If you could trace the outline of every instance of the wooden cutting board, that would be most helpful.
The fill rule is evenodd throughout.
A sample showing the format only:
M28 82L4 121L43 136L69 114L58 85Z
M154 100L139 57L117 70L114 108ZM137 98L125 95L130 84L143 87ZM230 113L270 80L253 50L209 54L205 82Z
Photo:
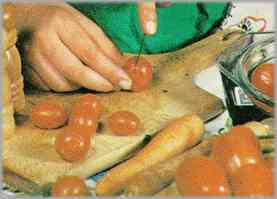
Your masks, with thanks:
M175 118L190 113L195 113L201 116L204 121L211 119L223 112L224 108L222 101L218 98L199 88L193 82L193 76L212 65L218 55L238 38L237 34L227 40L223 40L223 36L229 31L219 32L203 40L183 49L174 52L156 55L143 55L153 66L154 74L153 83L151 89L138 93L126 92L124 91L105 94L99 94L105 107L105 111L100 121L101 127L93 141L92 148L85 161L74 163L69 163L62 160L55 151L53 147L55 136L62 129L52 130L41 130L36 128L30 123L29 116L32 106L43 100L48 100L50 99L63 102L68 112L72 103L83 93L74 92L65 94L43 93L35 91L29 91L26 97L26 106L24 111L20 112L19 123L17 124L16 135L10 139L4 141L3 154L3 161L5 169L12 173L25 178L30 181L35 182L37 185L42 186L55 181L60 175L76 175L87 177L112 166L123 160L132 152L138 149L142 144L146 134L153 135ZM106 125L106 119L110 113L119 110L127 110L133 112L140 118L142 125L137 136L131 137L123 137L113 136ZM9 184L12 184L12 180L9 180ZM127 58L132 55L126 55Z

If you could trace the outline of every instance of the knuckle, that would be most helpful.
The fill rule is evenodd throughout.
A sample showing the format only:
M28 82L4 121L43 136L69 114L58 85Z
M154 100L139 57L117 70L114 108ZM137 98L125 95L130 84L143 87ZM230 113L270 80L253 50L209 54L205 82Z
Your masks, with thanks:
M49 8L49 13L45 15L46 16L42 19L41 23L38 27L40 28L38 29L42 29L46 30L50 27L55 27L56 24L61 24L67 19L69 15L67 11L59 7L52 6L50 10Z
M96 59L98 57L99 53L96 49L94 45L88 45L83 48L81 50L80 54L85 63L90 63Z
M72 20L72 17L70 13L66 10L61 8L58 8L53 12L52 19L53 24L57 24L65 26L63 25L67 24L65 23Z
M68 12L65 10L59 7L55 7L52 12L51 15L52 13L51 19L55 21L58 20L68 17Z

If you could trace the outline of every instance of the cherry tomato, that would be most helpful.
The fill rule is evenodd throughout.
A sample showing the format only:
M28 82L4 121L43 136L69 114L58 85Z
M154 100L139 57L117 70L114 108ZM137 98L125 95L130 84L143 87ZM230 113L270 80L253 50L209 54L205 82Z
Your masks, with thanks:
M259 90L265 94L271 97L273 97L274 89L274 69L275 65L270 63L265 63L267 64L262 64L260 65L254 70L252 75L251 76L251 81L254 86Z
M57 197L64 197L73 196L71 197L80 196L85 196L89 195L89 193L88 191L85 183L84 180L77 176L65 176L60 178L53 184L52 189L52 196Z
M128 111L119 111L111 114L108 119L108 126L114 134L126 136L127 135L134 135L139 127L140 121L139 119L135 114Z
M235 196L246 196L250 197L255 196L273 196L274 188L274 179L273 175L272 170L265 165L260 163L256 164L249 164L244 166L237 170L231 179L231 184L233 192Z
M31 120L34 125L40 128L47 129L52 129L57 128L62 126L66 123L67 119L67 115L62 105L58 103L51 101L45 101L35 105L32 109L31 116Z
M224 171L214 160L209 159L205 157L200 156L188 159L187 159L177 168L175 177L177 188L180 194L184 196L230 196L231 191Z
M144 90L149 88L151 84L152 78L152 67L151 65L145 58L141 57L139 59L137 64L136 65L137 57L131 57L127 62L124 67L124 69L129 75L132 80L132 90L136 92Z
M89 136L93 136L96 132L97 125L97 121L95 117L95 112L89 108L87 109L77 109L70 115L69 120L69 126L74 127L76 130L77 128L81 131L78 132L81 132Z
M265 164L268 168L273 169L274 167L274 158L272 157L269 157L265 158Z
M64 160L72 162L84 159L86 156L90 148L90 138L78 132L76 132L76 129L69 127L62 132L56 136L55 144L55 148L56 150Z
M96 121L99 117L103 111L104 109L103 105L102 105L100 100L96 95L92 94L88 94L81 96L78 100L73 106L71 111L71 115L75 116L74 115L76 111L78 115L79 114L81 109L82 110L84 109L90 114L90 118L95 120Z
M258 140L252 130L245 126L239 125L234 127L228 132L214 141L212 149L212 156L227 172L228 176L232 176L235 171L241 167L248 164L255 164L263 161L263 157Z

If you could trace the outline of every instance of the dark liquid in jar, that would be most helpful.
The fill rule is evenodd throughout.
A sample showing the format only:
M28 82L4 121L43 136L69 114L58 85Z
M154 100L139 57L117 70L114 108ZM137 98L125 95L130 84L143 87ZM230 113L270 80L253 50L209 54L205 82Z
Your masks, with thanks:
M258 108L253 104L251 102L243 92L242 89L229 79L222 73L221 74L225 93L226 103L229 114L232 119L234 125L241 124L243 124L250 121L260 121L264 119L269 117L266 113Z

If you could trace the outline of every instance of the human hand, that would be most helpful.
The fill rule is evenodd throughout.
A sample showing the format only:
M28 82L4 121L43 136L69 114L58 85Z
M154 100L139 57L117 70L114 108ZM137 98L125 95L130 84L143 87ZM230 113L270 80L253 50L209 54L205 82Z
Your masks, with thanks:
M169 2L161 2L157 3L154 1L142 1L138 2L138 12L141 28L145 35L152 35L156 33L157 29L157 23L156 5L159 7L166 7L172 4Z
M80 87L84 87L93 90L105 92L111 91L117 86L126 89L131 89L131 81L127 74L120 67L123 63L123 57L114 45L97 25L72 7L66 4L56 5L41 5L32 9L27 19L33 33L32 38L29 44L26 48L28 62L30 63L31 67L27 69L33 81L39 88L50 89L58 92L71 91Z

